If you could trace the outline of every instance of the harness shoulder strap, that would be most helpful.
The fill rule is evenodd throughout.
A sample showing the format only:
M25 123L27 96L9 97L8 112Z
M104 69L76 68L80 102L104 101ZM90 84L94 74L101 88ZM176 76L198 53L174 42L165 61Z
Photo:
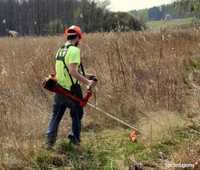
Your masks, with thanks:
M81 61L80 66L81 70L84 77L86 77L86 76L82 62Z
M78 82L78 79L76 83L74 83L73 79L70 73L69 74L69 70L65 62L65 58L67 50L64 54L65 55L58 55L56 58L56 60L60 60L63 61L64 66L67 71L69 76L73 86L74 85ZM82 74L85 78L86 75L85 74L84 68L82 63L81 62L79 68L81 69L82 73ZM66 46L62 46L60 49L60 50L64 49L68 50L69 47L74 45L70 44Z
M72 85L76 85L75 84L71 75L69 72L69 70L65 62L65 58L66 54L65 52L64 55L59 55L58 53L58 57L57 55L56 60L61 60L63 62L64 66L64 67L67 71L71 81ZM68 50L69 47L73 45L71 44L70 44L66 46L62 46L60 49L60 50L64 49Z

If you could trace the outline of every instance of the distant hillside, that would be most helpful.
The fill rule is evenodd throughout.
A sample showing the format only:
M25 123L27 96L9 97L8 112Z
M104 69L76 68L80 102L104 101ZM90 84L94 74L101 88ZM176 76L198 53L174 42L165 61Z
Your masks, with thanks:
M200 2L197 0L192 1L188 0L180 0L182 1L177 1L173 3L165 5L154 7L148 9L136 10L131 11L131 15L132 14L136 17L141 19L146 22L147 21L164 20L181 18L185 18L197 16L199 15Z
M176 19L166 20L154 21L150 21L146 22L146 25L148 29L153 30L160 30L162 28L178 28L176 27L181 28L179 27L183 28L187 28L191 26L192 24L193 26L194 18L192 17L188 17L190 18L184 18Z

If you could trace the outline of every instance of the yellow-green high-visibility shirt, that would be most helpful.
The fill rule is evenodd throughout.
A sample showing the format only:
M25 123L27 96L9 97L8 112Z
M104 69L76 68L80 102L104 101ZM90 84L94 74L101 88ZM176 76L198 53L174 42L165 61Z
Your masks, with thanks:
M77 71L80 64L80 49L78 47L72 46L71 46L67 48L67 43L65 46L59 49L56 55L56 62L55 66L56 72L56 76L58 84L62 86L64 88L68 90L70 90L72 85L72 82L70 78L69 73L68 73L62 60L58 60L58 58L63 57L65 63L68 68L69 64L77 64ZM72 78L74 83L78 82L77 81L73 76Z

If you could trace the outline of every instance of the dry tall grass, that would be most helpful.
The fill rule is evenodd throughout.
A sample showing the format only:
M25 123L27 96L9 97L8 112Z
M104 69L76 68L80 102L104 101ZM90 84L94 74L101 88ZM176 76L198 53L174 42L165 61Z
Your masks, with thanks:
M115 33L102 33L90 34L85 37L81 45L83 62L88 71L96 74L99 80L96 95L98 105L108 111L118 113L118 116L132 123L136 121L141 117L143 112L158 112L161 110L173 112L198 112L199 102L198 88L199 78L198 71L194 67L194 60L198 64L200 56L200 32L196 30L191 31L165 31L155 33L149 32ZM0 161L5 163L17 157L21 160L26 160L27 156L26 151L34 150L41 142L47 126L48 119L51 109L51 95L42 89L41 84L41 80L53 70L54 64L54 56L58 47L65 41L62 37L28 37L15 39L5 38L0 38L0 73L1 77L0 86L0 152ZM92 115L101 120L102 116ZM108 127L106 123L102 125ZM86 111L91 113L91 110ZM149 117L154 116L150 114ZM110 127L115 125L111 124Z

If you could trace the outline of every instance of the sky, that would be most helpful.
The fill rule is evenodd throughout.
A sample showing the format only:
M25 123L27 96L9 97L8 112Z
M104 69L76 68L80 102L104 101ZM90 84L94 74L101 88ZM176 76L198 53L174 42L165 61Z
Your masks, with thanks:
M126 11L135 10L153 7L154 6L158 6L163 4L167 4L172 2L175 0L110 0L111 4L109 8L112 10L110 11Z

